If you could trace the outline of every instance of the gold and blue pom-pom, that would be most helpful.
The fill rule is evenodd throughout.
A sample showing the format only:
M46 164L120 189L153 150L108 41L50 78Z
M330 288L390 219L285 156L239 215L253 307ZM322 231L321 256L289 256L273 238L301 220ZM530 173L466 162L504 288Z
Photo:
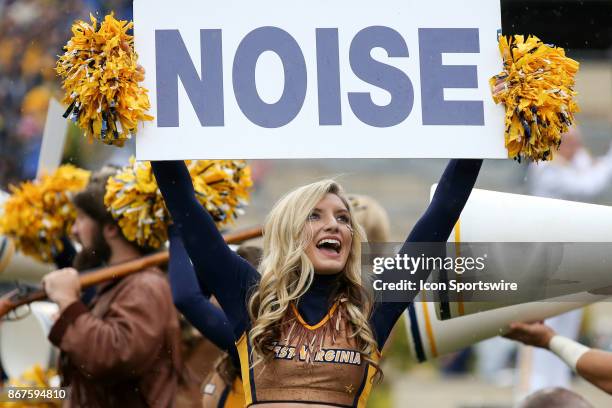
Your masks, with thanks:
M54 256L58 255L63 249L62 238L68 235L76 217L76 211L71 201L72 195L85 188L89 180L90 172L70 165L62 165L51 175L44 174L40 179L25 182L17 186L9 186L11 196L5 201L0 218L0 233L12 238L17 248L23 253L43 262L52 262Z
M153 174L150 162L137 162L133 157L129 164L108 180L106 188L105 205L118 223L125 237L143 247L158 248L167 240L167 228L170 218ZM247 203L251 186L250 169L244 161L232 160L204 160L187 162L198 200L209 212L219 227L238 217Z
M143 247L158 248L168 239L166 230L169 218L162 196L158 188L149 162L138 162L132 157L129 164L108 179L104 201L105 205L120 227L125 238Z
M536 36L530 36L526 39L521 34L510 37L499 36L499 47L503 60L504 71L489 79L495 103L503 103L506 109L505 122L505 143L509 157L517 160L528 159L536 162L553 159L553 152L560 146L562 134L568 131L575 121L574 114L580 110L575 100L575 78L580 63L567 57L563 49L542 43Z
M249 192L252 184L250 167L243 160L196 160L186 162L189 171L193 182L197 198L212 216L218 226L222 226L242 215L244 207L248 204Z
M77 20L72 27L73 36L64 47L65 53L59 57L56 67L57 74L62 78L65 95L63 101L69 107L63 116L73 121L82 129L89 140L99 140L106 144L121 146L136 133L138 122L154 119L145 113L150 107L148 91L138 84L145 78L137 63L137 56L133 48L133 37L127 33L133 26L132 22L116 20L112 14L107 16L100 25L94 16L90 14L91 24Z

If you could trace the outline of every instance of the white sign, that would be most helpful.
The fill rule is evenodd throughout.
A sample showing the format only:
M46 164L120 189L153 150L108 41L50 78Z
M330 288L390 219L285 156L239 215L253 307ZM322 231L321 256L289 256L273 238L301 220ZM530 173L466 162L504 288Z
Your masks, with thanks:
M138 129L137 158L141 160L227 158L341 158L462 157L507 158L503 135L503 108L493 104L487 79L501 71L497 34L501 28L500 2L492 0L377 0L312 0L305 2L278 0L173 0L134 0L136 50L146 71L145 87L150 90L152 121Z
M69 122L62 116L67 108L54 98L50 98L44 131L42 139L37 170L37 177L39 177L45 172L49 174L56 170L60 165L64 149L68 126Z

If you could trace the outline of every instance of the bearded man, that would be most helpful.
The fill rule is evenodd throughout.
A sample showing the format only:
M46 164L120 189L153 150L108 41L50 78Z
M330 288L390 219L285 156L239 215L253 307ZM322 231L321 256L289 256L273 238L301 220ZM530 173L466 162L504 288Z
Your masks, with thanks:
M75 258L72 268L65 268L50 273L43 278L43 286L49 298L59 306L59 316L49 334L49 340L61 350L60 367L64 385L71 387L69 407L173 407L182 366L180 351L180 334L178 321L167 280L160 270L151 268L98 285L93 299L86 304L80 298L81 289L77 270L87 269L126 262L141 257L151 250L136 245L125 238L120 228L106 209L103 201L107 179L116 171L111 168L105 168L92 176L87 188L75 196L73 201L77 209L77 217L71 232L82 248Z

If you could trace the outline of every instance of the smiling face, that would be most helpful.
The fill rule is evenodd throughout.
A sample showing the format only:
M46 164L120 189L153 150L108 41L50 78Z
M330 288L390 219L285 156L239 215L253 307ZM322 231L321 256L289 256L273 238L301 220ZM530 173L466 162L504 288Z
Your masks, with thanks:
M324 274L333 274L341 272L345 267L351 250L353 237L351 223L350 214L345 204L336 194L327 193L311 212L304 228L311 230L312 237L306 248L306 254L314 266L315 273Z

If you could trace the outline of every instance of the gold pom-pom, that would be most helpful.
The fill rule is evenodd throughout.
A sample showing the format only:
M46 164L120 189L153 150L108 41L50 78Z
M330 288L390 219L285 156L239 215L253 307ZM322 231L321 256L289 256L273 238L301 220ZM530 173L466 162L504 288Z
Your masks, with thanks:
M149 162L138 162L132 157L129 164L108 179L104 201L105 205L119 225L126 239L135 242L142 247L159 248L167 239L166 227L168 220L168 215Z
M536 161L553 159L553 151L561 144L561 135L566 132L574 122L574 114L580 110L574 99L577 94L574 90L575 76L579 68L579 63L565 56L564 49L544 44L536 36L530 36L525 40L522 35L507 38L503 36L499 36L499 48L503 59L504 71L489 79L495 103L504 103L506 108L505 125L505 145L508 150L509 157L519 160L526 158Z
M114 176L109 178L106 188L105 204L119 225L125 237L141 246L159 248L167 239L167 226L170 218L153 174L150 162L138 162L132 157L129 165L125 167ZM209 212L219 226L239 216L248 199L248 191L251 185L250 169L244 161L222 160L187 161L198 200Z
M65 95L63 102L70 105L64 116L76 122L90 140L97 139L106 144L121 146L135 133L139 121L151 120L154 118L144 113L150 108L147 90L137 84L145 78L137 63L137 56L133 48L133 36L126 34L133 26L133 22L117 21L112 14L107 16L99 26L95 17L90 14L91 24L77 20L72 27L73 36L64 47L65 52L59 59L56 66L56 71L63 80Z
M91 172L68 165L62 165L51 175L44 175L38 180L23 183L18 186L10 186L11 195L3 205L3 213L0 219L0 232L10 237L14 240L17 249L26 254L44 262L51 262L54 256L63 251L63 245L61 239L69 233L76 216L76 211L70 200L72 194L86 188Z
M219 227L236 218L243 213L243 208L248 204L249 190L252 185L250 168L245 161L237 160L199 160L195 161L186 161L194 186L194 190L199 201L209 212Z

